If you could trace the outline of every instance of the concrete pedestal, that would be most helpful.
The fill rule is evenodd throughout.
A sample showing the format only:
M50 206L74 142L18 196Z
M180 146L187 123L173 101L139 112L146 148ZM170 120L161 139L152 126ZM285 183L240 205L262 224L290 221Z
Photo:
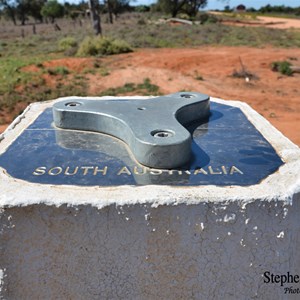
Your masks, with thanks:
M144 184L143 180L130 185L122 183L118 185L96 185L46 182L42 183L32 182L49 176L49 180L58 180L61 164L54 164L51 169L45 161L44 165L25 162L16 166L18 172L9 170L0 156L0 170L1 236L0 271L1 277L1 298L6 299L300 299L300 150L247 105L240 102L212 99L213 103L239 108L273 148L282 161L278 169L255 184L240 184L222 185L222 180L209 184L204 179L196 184L179 185L163 184ZM54 103L48 102L31 105L10 127L1 138L0 149L3 158L11 150L14 144L22 143L17 138L33 129L35 120ZM230 179L230 168L235 167L232 172L237 176L247 175L247 168L235 164L216 168L211 160L202 169L202 175L223 176L225 181ZM124 169L118 176L139 176L128 167L129 173ZM265 149L265 155L267 162L278 161ZM33 170L25 181L27 164ZM49 161L58 159L49 152ZM158 170L147 170L154 177ZM264 162L256 159L257 167ZM199 168L188 171L196 176L195 171ZM253 161L247 160L250 169ZM244 150L245 156L252 154ZM97 170L102 177L104 171ZM258 156L259 147L255 150ZM180 171L187 174L187 170Z

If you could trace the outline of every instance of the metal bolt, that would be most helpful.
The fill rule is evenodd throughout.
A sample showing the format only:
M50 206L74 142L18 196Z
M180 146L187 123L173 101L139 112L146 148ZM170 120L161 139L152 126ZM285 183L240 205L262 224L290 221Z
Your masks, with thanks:
M184 98L193 98L194 96L190 94L181 94L181 97Z
M70 103L66 103L65 106L70 107L74 107L79 106L82 104L78 102L68 102Z
M150 133L155 137L160 138L165 138L172 137L174 134L172 132L163 130L157 130Z

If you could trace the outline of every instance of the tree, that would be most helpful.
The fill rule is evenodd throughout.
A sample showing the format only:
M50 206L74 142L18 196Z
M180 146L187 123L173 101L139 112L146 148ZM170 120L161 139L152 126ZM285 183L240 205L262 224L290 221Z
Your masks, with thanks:
M113 15L112 6L112 2L115 0L106 0L105 3L109 17L109 20L110 24L113 24Z
M139 6L135 6L134 9L135 12L143 13L151 11L150 10L150 6L146 5L137 5Z
M196 15L200 8L206 6L207 2L207 0L158 0L158 4L160 8L163 12L171 14L172 17L176 17L177 14L182 12L187 14L191 17L193 17Z
M159 0L158 3L159 6L161 10L162 11L168 14L171 14L172 17L176 17L176 16L182 9L185 4L186 0Z
M26 0L31 3L30 4L29 10L30 9L29 13L34 19L39 21L41 22L43 21L43 17L41 13L42 8L45 4L48 1L46 0Z
M205 7L207 4L207 0L186 0L186 2L182 9L185 13L191 17L195 17L197 14L200 8Z
M5 14L10 17L16 26L16 21L17 17L21 22L21 25L25 25L25 23L28 18L28 16L31 16L36 20L42 21L42 17L40 11L43 6L47 0L0 0L0 9L3 8Z
M110 16L110 20L112 24L112 14L114 14L117 19L117 16L130 8L129 7L130 0L107 0L107 2L108 12Z
M11 0L0 0L0 8L3 8L6 15L8 15L11 19L13 22L15 26L16 24L16 14L15 1Z
M14 2L18 3L17 4L16 7L16 13L19 20L21 21L21 25L25 25L26 19L27 21L27 16L30 10L30 5L29 1L23 0L18 0Z
M231 12L232 11L229 5L226 5L224 8L224 12Z
M43 17L50 18L52 24L53 22L54 24L55 19L61 17L63 17L64 13L64 9L63 5L62 5L55 0L50 0L44 4L41 10L41 14Z
M90 11L91 19L93 27L96 36L97 35L102 35L101 22L101 20L98 12L96 8L98 3L98 0L89 0L88 2Z

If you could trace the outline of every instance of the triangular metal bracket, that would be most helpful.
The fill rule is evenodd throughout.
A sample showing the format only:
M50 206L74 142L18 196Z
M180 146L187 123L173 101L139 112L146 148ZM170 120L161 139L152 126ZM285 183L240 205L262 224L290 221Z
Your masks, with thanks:
M116 137L124 141L129 147L132 153L138 162L146 166L153 168L162 168L169 169L178 167L184 165L190 160L191 154L191 142L192 138L190 132L183 126L189 123L209 117L210 107L209 96L203 94L192 92L183 92L147 99L137 99L131 100L119 98L112 100L94 100L84 99L64 100L54 104L53 109L54 123L58 128L101 132Z

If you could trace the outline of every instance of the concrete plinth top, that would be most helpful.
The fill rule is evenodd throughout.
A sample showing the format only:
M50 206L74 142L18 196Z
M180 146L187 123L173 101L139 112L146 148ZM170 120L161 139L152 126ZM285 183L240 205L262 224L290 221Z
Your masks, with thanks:
M88 204L101 208L112 204L121 205L141 203L149 203L154 206L169 204L194 204L202 202L237 201L243 205L255 199L290 201L292 196L300 190L300 149L286 138L267 121L245 103L211 98L211 114L208 121L197 124L193 123L188 129L193 137L192 149L193 157L189 164L173 170L152 169L140 165L134 158L124 143L115 138L98 133L59 129L53 125L52 107L54 103L63 100L75 101L83 98L69 97L30 105L22 115L18 117L2 136L0 146L0 185L1 189L0 202L1 206L23 206L40 203L59 206L63 204L72 205ZM121 97L126 101L133 99L143 99L147 102L147 97ZM87 99L100 100L117 99L112 97L90 98Z

